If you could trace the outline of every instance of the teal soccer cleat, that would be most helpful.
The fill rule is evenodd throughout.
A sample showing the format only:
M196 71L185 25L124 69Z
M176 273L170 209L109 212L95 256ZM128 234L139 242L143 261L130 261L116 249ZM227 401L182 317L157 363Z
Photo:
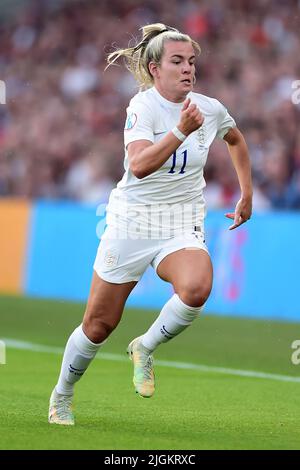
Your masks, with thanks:
M127 353L129 354L129 358L133 361L134 367L134 371L133 382L137 393L141 396L145 398L149 398L154 394L155 388L155 383L153 365L153 357L149 353L147 349L142 345L140 339L142 337L137 337L130 343L127 349Z

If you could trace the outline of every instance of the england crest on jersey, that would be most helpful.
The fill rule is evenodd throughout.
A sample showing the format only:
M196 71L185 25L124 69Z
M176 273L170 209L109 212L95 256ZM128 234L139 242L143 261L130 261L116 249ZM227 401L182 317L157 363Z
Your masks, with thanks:
M205 142L206 131L205 124L201 124L203 125L196 131L197 133L197 138L199 146L199 150L200 149L204 146Z

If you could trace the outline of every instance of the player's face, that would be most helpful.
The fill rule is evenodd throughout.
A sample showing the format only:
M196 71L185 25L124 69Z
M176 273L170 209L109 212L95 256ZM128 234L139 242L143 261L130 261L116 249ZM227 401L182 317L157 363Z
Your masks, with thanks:
M154 77L154 82L159 91L168 99L179 102L184 100L186 96L193 88L195 73L195 52L191 42L167 41L164 46L164 52L160 64L157 68Z

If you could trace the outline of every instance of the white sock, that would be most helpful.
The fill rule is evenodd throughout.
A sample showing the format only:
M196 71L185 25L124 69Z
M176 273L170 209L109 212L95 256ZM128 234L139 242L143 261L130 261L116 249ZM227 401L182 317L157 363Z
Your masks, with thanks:
M65 395L73 395L74 384L81 378L90 363L95 356L99 348L104 342L97 344L93 343L84 333L82 329L82 324L76 328L69 338L65 349L60 374L56 388L57 393Z
M187 328L200 313L203 307L191 307L182 302L178 295L174 294L172 298L164 305L159 316L151 326L147 332L142 336L141 341L144 347L148 349L151 352L155 350L159 344L166 342L173 338Z

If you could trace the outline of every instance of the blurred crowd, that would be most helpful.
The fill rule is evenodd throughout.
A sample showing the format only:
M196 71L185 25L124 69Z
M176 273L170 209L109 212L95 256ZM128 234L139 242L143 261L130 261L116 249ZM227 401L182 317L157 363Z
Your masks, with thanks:
M202 49L197 65L197 82L195 91L217 98L228 108L244 134L250 150L255 188L254 201L256 210L281 209L300 209L300 103L300 93L294 88L300 78L300 2L296 0L217 0L170 0L166 3L159 0L108 0L62 1L37 0L28 3L25 9L19 10L8 20L0 19L0 78L6 83L7 105L0 104L0 196L13 195L32 198L64 198L78 200L94 204L106 200L110 191L123 174L123 130L126 110L129 100L137 91L137 85L123 67L114 66L104 72L107 53L115 47L126 46L140 36L138 29L146 23L161 22L178 28L198 41ZM238 184L225 144L217 140L211 149L205 172L207 182L206 197L209 207L217 208L232 206L239 195Z

